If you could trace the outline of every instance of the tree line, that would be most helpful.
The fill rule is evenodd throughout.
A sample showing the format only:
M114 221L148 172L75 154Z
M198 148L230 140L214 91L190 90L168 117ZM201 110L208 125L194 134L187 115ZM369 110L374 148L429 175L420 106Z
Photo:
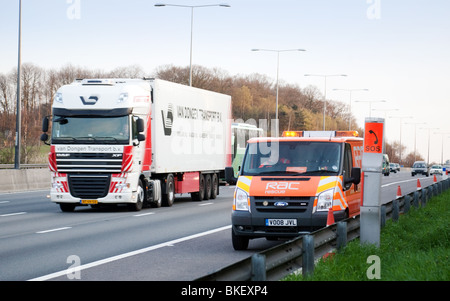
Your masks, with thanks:
M57 89L63 85L71 83L76 79L83 78L134 78L153 77L187 85L189 84L189 67L181 67L170 65L159 66L151 75L145 73L140 66L135 65L117 68L111 71L95 70L71 65L67 65L57 69L46 69L30 63L22 64L21 75L21 107L22 117L21 150L21 163L46 163L46 154L41 152L42 144L39 139L41 132L41 126L43 117L51 114L51 105ZM223 69L193 65L192 86L225 94L232 95L232 119L246 121L252 119L258 121L263 118L270 123L275 117L276 89L274 80L267 76L255 73L248 75L231 75ZM295 84L279 82L279 100L278 111L280 132L287 130L323 130L323 95L318 87L310 86L303 88ZM13 163L14 160L17 70L4 74L0 73L0 164ZM326 100L326 130L347 130L349 121L356 126L356 118L349 113L348 105L338 101ZM358 130L361 136L363 129L355 127L351 130ZM272 134L268 125L268 135Z

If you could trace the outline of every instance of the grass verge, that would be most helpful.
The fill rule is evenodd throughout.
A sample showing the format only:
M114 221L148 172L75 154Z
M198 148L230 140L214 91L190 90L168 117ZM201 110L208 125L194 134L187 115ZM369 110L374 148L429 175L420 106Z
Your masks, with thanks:
M401 215L398 222L387 221L386 226L381 230L380 248L370 245L361 246L359 239L352 241L340 252L329 258L320 260L315 266L314 275L304 278L300 275L290 275L283 279L289 281L364 281L374 279L385 281L450 281L449 240L450 200L450 189L442 194L434 197L427 202L426 206L418 209L412 207L409 213ZM375 257L368 257L374 255L378 256L379 260Z

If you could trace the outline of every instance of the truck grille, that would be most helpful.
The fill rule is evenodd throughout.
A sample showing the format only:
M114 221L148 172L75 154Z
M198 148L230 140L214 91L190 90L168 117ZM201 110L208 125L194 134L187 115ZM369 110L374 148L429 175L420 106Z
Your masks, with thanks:
M311 201L311 197L275 197L257 196L253 198L256 210L260 212L304 212L307 210L308 206ZM285 206L276 206L276 204L281 205Z
M110 183L110 174L69 174L68 177L69 188L72 196L75 197L85 199L96 199L101 198L106 196L108 192Z
M120 173L122 168L122 161L123 153L57 153L56 156L57 169L59 172L63 172L67 173L72 172L103 172Z

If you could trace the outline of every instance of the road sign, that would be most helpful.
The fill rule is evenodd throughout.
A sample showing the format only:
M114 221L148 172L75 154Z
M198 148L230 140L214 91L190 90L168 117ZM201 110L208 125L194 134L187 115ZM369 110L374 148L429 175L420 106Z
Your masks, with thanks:
M380 122L367 122L366 124L365 122L364 144L364 152L369 153L383 153L383 129L384 123Z

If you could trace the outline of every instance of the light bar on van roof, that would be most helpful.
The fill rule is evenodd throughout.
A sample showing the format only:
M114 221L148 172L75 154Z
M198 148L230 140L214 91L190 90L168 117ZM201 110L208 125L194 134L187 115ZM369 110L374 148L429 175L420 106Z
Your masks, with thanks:
M282 137L329 137L327 138L334 137L358 137L359 135L357 131L285 131L282 133Z

